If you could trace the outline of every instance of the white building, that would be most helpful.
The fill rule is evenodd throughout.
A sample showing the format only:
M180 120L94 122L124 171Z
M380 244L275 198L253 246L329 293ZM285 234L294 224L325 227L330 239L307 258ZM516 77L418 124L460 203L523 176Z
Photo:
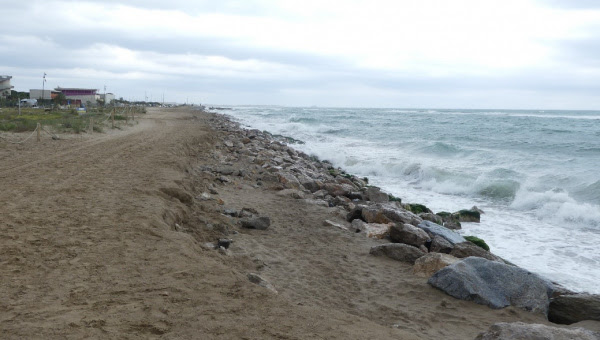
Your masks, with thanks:
M115 95L112 93L107 93L105 94L99 94L99 99L105 102L105 105L108 105L115 100Z
M7 97L11 95L11 92L14 87L15 86L11 86L11 82L10 81L12 78L12 76L8 76L0 75L0 97Z
M58 93L49 89L48 90L36 89L30 89L30 98L35 99L40 99L49 100L53 98L53 94L54 94Z

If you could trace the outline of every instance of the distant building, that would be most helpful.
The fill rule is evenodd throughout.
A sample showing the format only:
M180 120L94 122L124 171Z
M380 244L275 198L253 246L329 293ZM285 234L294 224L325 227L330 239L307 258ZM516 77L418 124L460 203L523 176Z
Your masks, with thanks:
M73 105L81 104L82 105L87 105L89 101L89 105L97 105L97 89L73 88L64 88L58 87L54 90L64 94L67 100Z
M101 94L99 95L99 99L104 101L106 106L107 105L108 105L115 100L115 95L112 93L107 93L105 94Z
M10 81L12 78L12 76L6 76L0 75L0 97L7 97L11 95L11 92L14 87L15 86L11 86L11 82Z
M30 93L29 97L32 99L41 99L48 100L53 99L61 92L49 90L35 89L30 89Z

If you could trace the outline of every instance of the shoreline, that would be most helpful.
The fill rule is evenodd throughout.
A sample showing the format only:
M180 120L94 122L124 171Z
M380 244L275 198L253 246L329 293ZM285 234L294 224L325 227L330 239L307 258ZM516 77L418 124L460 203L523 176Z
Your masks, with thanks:
M538 273L575 291L600 294L596 282L600 275L596 269L600 254L594 245L600 221L597 202L588 201L590 197L597 197L597 185L587 186L597 180L589 161L579 156L579 149L596 144L585 129L580 143L571 143L569 139L556 142L565 147L555 153L547 148L552 142L552 134L536 128L541 121L553 126L561 122L554 119L531 118L536 122L529 128L517 129L518 133L505 135L488 130L493 125L516 127L521 118L504 115L489 117L484 113L441 112L425 113L396 110L282 108L256 107L240 107L227 112L245 127L265 130L303 140L307 144L292 147L327 160L353 174L369 176L373 183L408 202L419 202L436 211L456 211L476 205L486 212L480 224L468 224L462 228L467 234L480 236L492 247L492 251L522 267ZM572 132L580 130L585 123L569 118L565 129ZM578 167L569 167L560 159L571 159L564 151L570 149ZM587 183L583 192L573 186L577 183ZM432 123L419 124L421 119ZM507 144L495 142L504 140Z
M323 163L327 167L329 167L328 171L336 173L336 176L345 176L363 179L365 186L369 186L368 177L362 177L348 173L341 167L334 168L332 163L327 160L321 160L315 155L308 155L309 158L317 163ZM272 133L269 131L260 131L268 138L270 138L274 141L282 143L293 149L295 144L303 144L306 142L299 140L297 140L292 137ZM408 204L422 207L435 215L440 213L444 215L453 214L458 214L459 211L468 212L469 210L479 212L482 216L486 213L479 209L474 205L469 209L466 207L458 211L451 213L445 210L437 212L434 212L424 205L420 203L413 202ZM210 113L223 116L224 118L237 125L240 130L253 130L250 128L242 127L240 122L237 121L235 117L227 113L213 112L209 110ZM562 286L562 284L552 281L555 285L559 286L563 290L567 291L573 294L592 294L585 291L572 291L569 289ZM388 195L391 200L397 200L402 203L402 197L396 197L384 189L378 187L383 193ZM467 220L462 222L471 223L479 223L480 214L477 214L474 220ZM462 230L460 222L459 222L457 228L455 224L451 229L455 231ZM466 237L470 237L479 238L479 235L463 235ZM438 221L434 220L431 222L441 222L437 224L443 224L449 221ZM400 208L411 210L405 206L404 206ZM514 265L510 262L503 259L505 261Z
M181 108L173 109L149 109L134 126L108 134L100 134L21 145L2 145L0 173L4 190L0 193L4 226L0 240L0 282L5 298L0 303L0 329L6 338L159 338L254 339L277 338L306 339L324 338L333 339L472 339L498 322L536 324L579 333L578 327L595 328L598 322L580 322L566 327L550 323L543 314L512 306L498 309L454 298L427 283L427 278L415 275L411 263L375 254L390 241L365 236L386 233L374 223L347 222L351 201L344 193L383 200L390 197L376 189L357 190L358 179L332 176L327 167L257 131L245 130L221 115ZM400 216L414 218L415 214L377 214L377 209L365 210L373 218ZM407 245L400 247L416 253L423 251Z
M460 228L460 222L479 222L480 212L477 207L453 213L443 212L434 213L424 206L417 203L402 204L400 199L382 191L379 187L368 186L368 178L359 178L346 172L340 168L334 168L328 161L321 161L316 158L297 151L284 143L290 137L282 136L269 142L282 146L284 153L297 154L302 158L314 162L307 167L313 170L317 169L321 170L320 174L309 176L301 171L294 169L296 176L281 171L281 160L271 164L266 169L276 169L279 176L278 184L272 189L280 191L297 199L302 197L302 192L308 195L317 193L317 199L324 198L329 208L342 207L346 210L346 224L334 223L327 220L324 224L359 233L365 233L374 238L390 240L390 229L382 230L381 224L406 223L421 227L422 222L428 221L454 229ZM421 244L424 254L436 252L452 254L459 258L465 258L469 256L476 256L518 267L513 264L498 257L488 251L480 251L488 246L476 237L472 237L469 241L470 246L457 252L436 249L432 250L430 242L425 249ZM575 293L554 282L542 277L548 283L548 303L563 295L590 295L582 292ZM227 114L213 113L234 126L242 135L251 133L255 136L262 133L267 139L272 139L273 135L266 131L250 130L243 128ZM397 209L396 214L384 210L390 207L381 206L391 202ZM384 209L369 212L370 216L365 216L364 210L369 208L369 205ZM403 240L391 239L395 243L403 243ZM341 188L344 184L355 187ZM357 209L362 203L368 206ZM429 237L434 236L428 229ZM361 220L362 225L357 222L357 218ZM352 192L356 188L361 192ZM373 225L373 229L369 229L369 225Z

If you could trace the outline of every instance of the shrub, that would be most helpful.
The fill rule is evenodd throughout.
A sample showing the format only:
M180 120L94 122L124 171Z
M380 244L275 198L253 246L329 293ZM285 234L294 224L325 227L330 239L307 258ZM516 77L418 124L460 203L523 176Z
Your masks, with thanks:
M468 241L482 248L487 251L491 250L484 240L479 238L475 236L465 236L464 238Z

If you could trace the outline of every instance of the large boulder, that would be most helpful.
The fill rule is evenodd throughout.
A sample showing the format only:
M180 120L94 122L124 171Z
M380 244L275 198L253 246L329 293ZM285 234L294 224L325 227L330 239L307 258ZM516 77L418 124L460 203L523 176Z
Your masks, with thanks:
M415 247L404 244L398 243L390 243L388 244L384 244L372 247L370 250L370 254L376 256L385 256L395 260L412 264L419 258L425 254L423 251Z
M319 190L320 190L323 185L323 183L307 176L298 176L299 181L302 186L306 189L313 193Z
M591 331L583 328L561 328L538 324L528 324L519 322L513 323L497 323L493 325L485 332L479 334L474 340L596 340L600 339L600 333Z
M283 185L284 188L289 189L305 189L295 176L289 173L285 172L279 172L278 175L279 182Z
M481 211L475 208L474 206L474 209L466 210L461 210L452 214L461 222L472 222L479 223L480 221L480 217Z
M424 277L429 278L436 272L445 267L459 261L459 259L453 256L447 254L437 253L429 253L416 260L413 269L413 274L420 277Z
M431 213L421 213L417 215L424 220L430 221L437 224L442 225L443 225L443 219L439 216L435 214Z
M430 241L430 237L424 230L409 224L397 223L390 228L389 232L389 236L391 240L395 242L402 243L414 246L419 247Z
M462 227L457 215L452 214L448 212L439 212L435 215L441 218L443 222L442 223L438 223L436 224L442 225L447 228L449 229L456 230L463 228Z
M386 216L385 217L383 209L381 209L377 207L373 207L369 206L370 207L365 207L361 209L362 218L365 222L369 223L373 223L386 224L391 222L393 221Z
M570 324L586 320L593 320L600 321L600 295L584 294L577 294L573 295L561 295L551 300L548 318L551 322L562 324Z
M344 184L332 183L328 183L324 184L323 189L327 191L329 195L334 196L332 197L341 196L345 196L349 194L355 190L355 188L351 185L343 183Z
M432 238L436 235L442 237L446 240L453 245L459 243L466 242L466 240L458 233L439 225L429 221L424 221L417 226L426 231Z
M453 244L448 241L444 238L438 235L435 235L432 240L430 247L430 252L433 252L449 254L452 250L454 246Z
M458 299L467 300L496 309L502 308L512 305L532 312L548 314L549 298L552 293L551 283L535 274L518 267L512 266L478 257L469 257L446 267L437 272L428 280L429 284Z
M454 256L458 258L466 258L472 256L481 257L493 261L504 263L504 261L499 257L470 242L466 242L458 243L454 245L453 249L451 250L449 254Z
M410 224L416 226L423 222L423 219L411 212L406 210L402 210L397 208L384 207L381 211L385 217L394 222L398 222L406 224Z
M372 186L371 187L367 187L365 194L368 200L375 203L385 203L389 201L389 197L387 193L381 192L380 188Z
M363 230L367 237L371 238L380 239L384 239L389 237L390 233L391 224L364 223L362 226Z

